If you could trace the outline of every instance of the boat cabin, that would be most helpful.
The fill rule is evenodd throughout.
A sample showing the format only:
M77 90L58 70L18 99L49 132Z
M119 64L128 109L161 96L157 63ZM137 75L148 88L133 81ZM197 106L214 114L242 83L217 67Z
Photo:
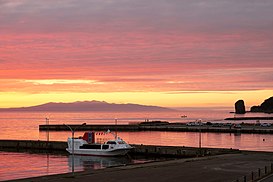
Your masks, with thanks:
M105 144L100 144L95 142L95 138L96 132L90 131L84 133L83 137L80 138L84 140L88 143L86 144L84 144L78 147L81 149L106 149L113 148L114 145L121 144L125 144L125 142L121 140L110 140L104 143Z
M95 132L91 131L87 131L89 132L85 132L82 138L84 140L89 144L94 143L95 143Z
M68 147L66 150L70 153L82 155L93 155L108 156L112 156L125 155L132 147L120 138L115 135L115 139L106 141L102 144L96 142L95 137L97 135L103 135L110 132L96 132L88 131L90 132L85 132L83 136L78 138L68 138ZM98 139L100 139L99 136Z

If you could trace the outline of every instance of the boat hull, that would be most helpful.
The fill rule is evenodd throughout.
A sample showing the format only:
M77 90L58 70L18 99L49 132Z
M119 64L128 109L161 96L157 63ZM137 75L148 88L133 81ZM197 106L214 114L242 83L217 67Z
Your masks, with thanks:
M110 150L112 149L107 150L93 149L74 149L74 154L77 155L81 155L98 156L122 156L127 154L131 149L132 148L123 148L121 149L114 149ZM72 150L67 148L66 150L71 154L72 154Z

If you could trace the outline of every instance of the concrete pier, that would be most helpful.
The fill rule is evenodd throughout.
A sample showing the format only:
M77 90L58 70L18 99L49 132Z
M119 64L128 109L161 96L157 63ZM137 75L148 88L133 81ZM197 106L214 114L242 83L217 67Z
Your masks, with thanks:
M203 148L186 147L174 146L165 146L143 145L132 145L134 148L131 152L132 155L143 155L173 157L192 157L199 156L216 155L230 153L237 153L240 151L235 149L231 149ZM62 152L66 152L67 144L67 142L51 141L49 142L36 140L38 141L32 140L0 140L0 149L19 149L38 150Z
M72 129L77 127L77 131L107 131L108 129L112 130L125 131L165 131L186 132L205 132L228 133L241 133L264 134L273 134L273 126L269 127L266 127L256 126L253 124L247 124L241 125L241 128L237 128L226 126L212 126L208 125L198 126L187 126L186 124L178 123L167 123L169 124L155 125L137 125L139 124L131 125L88 125L81 127L80 126L82 125L70 125ZM68 130L70 129L63 125L39 125L39 130L42 131L70 131Z
M46 142L48 141L32 140L0 140L0 149L7 149L11 148L16 149L21 149L40 150L44 150L61 151L65 151L65 150L67 147L67 142L54 141Z

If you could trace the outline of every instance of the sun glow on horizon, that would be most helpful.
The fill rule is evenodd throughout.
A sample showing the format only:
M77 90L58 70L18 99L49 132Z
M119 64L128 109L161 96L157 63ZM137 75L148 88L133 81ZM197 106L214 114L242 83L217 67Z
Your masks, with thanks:
M50 102L64 102L89 101L94 100L101 101L105 101L111 103L129 103L158 106L167 107L233 107L235 102L240 99L244 100L247 107L258 105L266 99L272 96L272 90L266 90L262 91L233 91L229 93L220 91L204 91L192 92L194 91L186 92L173 93L159 92L126 92L86 93L75 93L63 92L53 93L55 92L34 94L9 92L3 93L0 92L1 103L0 104L0 108L21 107L33 106ZM259 95L259 97L253 97L253 95Z

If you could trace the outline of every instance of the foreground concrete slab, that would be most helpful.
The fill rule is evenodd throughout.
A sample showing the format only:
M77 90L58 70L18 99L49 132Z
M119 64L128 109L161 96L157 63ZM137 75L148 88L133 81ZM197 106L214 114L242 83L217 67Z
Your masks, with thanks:
M51 181L49 182L65 181L69 182L76 181L105 181L112 182L116 181L123 182L149 182L153 181L160 182L170 181L201 182L219 182L217 181L226 182L235 181L236 179L241 178L245 175L250 175L252 171L257 171L258 168L262 169L266 166L270 166L273 161L273 153L259 152L245 152L247 151L237 154L230 154L207 157L199 158L182 159L150 163L116 167L98 170L79 172L75 173L74 176L70 173L58 175L47 176L17 180L18 181Z

